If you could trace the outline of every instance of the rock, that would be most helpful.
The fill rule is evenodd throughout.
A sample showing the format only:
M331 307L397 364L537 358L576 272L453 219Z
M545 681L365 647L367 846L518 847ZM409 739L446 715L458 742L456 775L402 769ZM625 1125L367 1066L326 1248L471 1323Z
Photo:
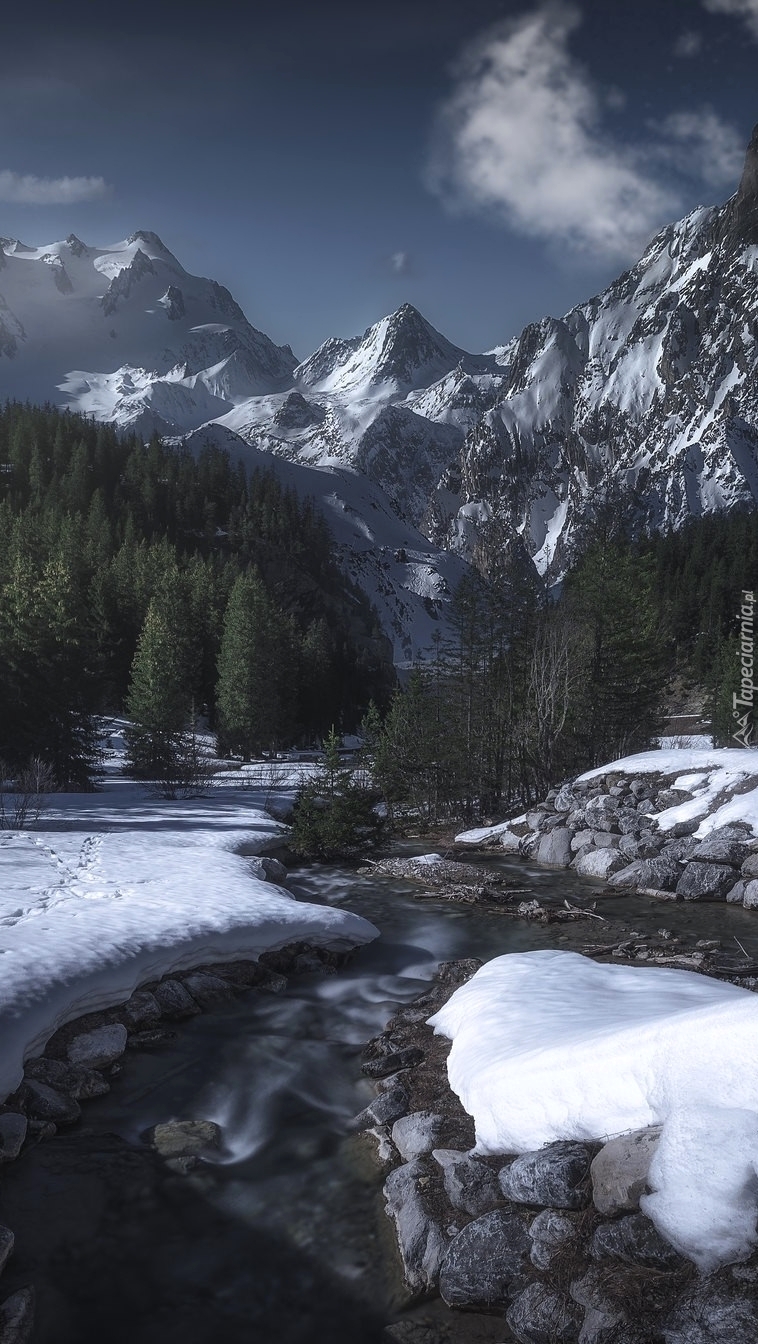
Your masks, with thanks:
M154 994L147 991L136 991L126 1003L123 1010L126 1017L128 1025L138 1028L143 1028L157 1025L162 1015L162 1010Z
M469 1153L454 1149L434 1149L432 1156L442 1169L444 1188L452 1207L476 1218L502 1204L502 1196L496 1173L486 1164Z
M746 909L758 908L758 880L752 879L745 883L742 903Z
M43 1057L27 1061L25 1068L25 1076L47 1084L57 1090L68 1094L76 1100L89 1099L108 1094L110 1086L104 1077L97 1070L81 1067L75 1067L60 1060Z
M746 890L748 883L743 880L739 880L735 884L726 894L726 899L727 903L739 904L743 904ZM756 896L758 896L758 884L756 884Z
M449 1147L459 1143L473 1143L474 1138L472 1122L427 1111L416 1111L402 1116L392 1125L392 1140L405 1162L429 1153L435 1148Z
M157 985L153 993L160 1007L162 1014L172 1020L178 1020L198 1014L201 1010L182 983L174 979L166 979Z
M519 853L521 848L522 837L515 834L509 830L505 830L500 835L498 839L499 846L506 853Z
M532 1241L530 1256L533 1264L541 1270L549 1270L552 1262L557 1256L575 1246L578 1254L579 1242L576 1225L566 1214L554 1209L544 1209L534 1219L529 1228L529 1234Z
M646 817L634 808L621 807L615 816L615 822L618 829L622 834L631 835L637 835L649 824Z
M700 821L699 817L691 820L677 822L669 829L669 833L672 838L690 837L699 829Z
M362 1112L353 1119L351 1127L357 1130L363 1130L379 1125L391 1125L407 1112L408 1096L404 1088L396 1085L378 1095Z
M606 1143L592 1161L590 1169L593 1193L593 1203L600 1213L609 1215L638 1209L640 1196L645 1192L650 1164L660 1136L660 1127L651 1127L612 1139Z
M565 783L558 791L555 797L553 804L557 813L570 813L577 807L578 797L571 785Z
M698 849L700 843L691 836L675 839L669 839L664 842L662 848L661 853L676 861L683 860L685 861L692 857L694 851Z
M648 859L657 857L662 848L662 837L657 837L650 833L642 834L637 837L628 834L620 836L619 845L619 850L631 860L638 859Z
M499 1179L501 1189L506 1198L515 1202L565 1209L577 1209L585 1207L590 1201L589 1190L581 1187L589 1173L591 1154L586 1146L572 1141L558 1141L544 1147L538 1151L521 1155L500 1172Z
M614 849L618 849L620 842L620 836L601 831L592 832L592 843L596 849L601 849L605 848Z
M388 1171L397 1166L399 1155L391 1139L390 1129L388 1125L377 1125L362 1131L361 1137L374 1144L373 1161L383 1170Z
M176 1038L176 1032L160 1028L132 1033L129 1037L127 1048L133 1050L148 1050L157 1048L171 1040Z
M542 1282L534 1282L516 1297L506 1313L506 1322L512 1334L520 1344L576 1344L582 1323L583 1314L571 1299Z
M584 1312L584 1320L579 1335L578 1344L626 1344L627 1336L617 1328L623 1318L617 1314L611 1315L598 1311L588 1306Z
M128 1034L126 1027L119 1023L113 1023L73 1037L67 1048L67 1057L71 1065L97 1070L113 1064L125 1052Z
M59 1092L46 1084L36 1080L25 1078L18 1092L28 1116L37 1120L53 1122L57 1125L73 1124L79 1119L81 1112L78 1103L69 1095Z
M692 795L685 790L673 788L668 788L660 791L655 798L655 805L658 811L663 811L687 801L692 801Z
M758 853L751 853L743 862L741 866L741 873L744 878L758 878Z
M424 1059L424 1052L419 1047L408 1047L401 1050L392 1052L382 1057L366 1061L361 1066L362 1072L368 1077L376 1079L387 1077L399 1071L418 1066Z
M594 849L586 853L580 853L574 863L575 870L582 876L602 879L606 879L626 865L626 858L616 850L604 848L605 849Z
M652 797L654 793L654 789L648 781L643 778L637 777L630 781L629 787L630 791L638 801L644 800Z
M193 971L183 977L183 984L193 998L202 1007L209 1006L219 1001L232 998L236 995L233 986L227 981L212 973L203 971Z
M31 1336L34 1323L34 1290L30 1288L22 1288L0 1304L0 1344L27 1344Z
M20 1113L10 1111L0 1114L0 1164L15 1160L20 1153L24 1142L26 1138L28 1123L26 1116Z
M723 900L735 882L736 874L732 867L711 862L688 861L676 886L676 894L686 900Z
M592 1238L591 1251L593 1258L597 1260L613 1257L629 1264L657 1270L670 1270L681 1269L686 1263L670 1244L662 1237L650 1220L641 1213L634 1213L616 1221L603 1224L596 1228Z
M537 862L547 865L565 868L569 866L572 857L571 844L573 834L571 830L563 826L559 826L540 836L534 856Z
M681 869L678 863L667 856L662 855L657 858L635 860L612 875L609 879L609 885L614 887L669 890L674 891L681 876Z
M7 1227L0 1225L0 1273L1 1273L14 1249L15 1240L13 1232Z
M610 795L601 795L589 800L584 809L586 825L593 830L613 831L615 825L615 818L619 807L618 800Z
M572 852L576 853L593 843L593 838L595 834L600 834L587 829L583 829L575 834L572 840L571 845Z
M747 857L749 852L748 840L749 832L744 828L731 825L715 829L703 840L699 843L693 852L692 858L698 861L732 865L738 868Z
M286 867L278 860L269 856L265 856L260 859L260 863L266 880L281 885L286 881L288 873Z
M428 1291L436 1286L442 1263L447 1251L448 1239L443 1229L436 1195L440 1184L435 1185L432 1167L428 1159L420 1158L393 1170L387 1178L384 1187L388 1215L393 1219L406 1284L413 1294Z
M439 1286L441 1298L449 1307L483 1310L504 1307L529 1278L531 1263L529 1259L530 1242L524 1218L506 1210L494 1210L471 1222L452 1240L441 1267Z
M152 1147L165 1159L198 1156L210 1149L219 1149L223 1132L220 1126L213 1122L205 1120L167 1121L146 1131L145 1137Z
M667 1317L660 1325L661 1338L668 1344L758 1344L758 1303L754 1295L749 1296L709 1276L704 1279L697 1280L686 1288Z

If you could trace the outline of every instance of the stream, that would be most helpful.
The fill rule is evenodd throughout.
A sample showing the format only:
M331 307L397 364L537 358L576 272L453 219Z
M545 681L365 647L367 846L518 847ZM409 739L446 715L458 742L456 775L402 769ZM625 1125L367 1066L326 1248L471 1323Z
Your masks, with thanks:
M81 1126L37 1147L2 1174L0 1218L16 1232L17 1250L2 1278L7 1291L33 1281L39 1298L33 1344L118 1344L139 1339L142 1344L296 1344L381 1341L384 1326L399 1318L405 1306L381 1195L382 1175L368 1156L368 1144L348 1134L350 1120L374 1094L360 1070L361 1049L400 1005L422 994L441 960L587 943L587 922L543 926L480 907L414 899L417 884L332 865L291 872L289 886L299 899L345 906L375 923L382 933L335 976L296 976L282 995L246 994L186 1023L156 1052L130 1053L108 1096L86 1103ZM722 904L683 904L622 895L598 900L597 911L644 934L667 928L688 947L700 938L719 938L734 952L736 939L758 960L758 914ZM223 1126L222 1150L189 1177L167 1172L140 1139L147 1127L171 1119L210 1119ZM531 889L538 900L590 904L602 886L518 859L478 859ZM484 1322L460 1316L451 1340L503 1339Z

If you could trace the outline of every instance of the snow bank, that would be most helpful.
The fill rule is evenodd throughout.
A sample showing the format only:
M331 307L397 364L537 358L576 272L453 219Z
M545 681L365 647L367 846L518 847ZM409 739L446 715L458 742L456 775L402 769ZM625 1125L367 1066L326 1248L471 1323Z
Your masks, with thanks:
M281 829L269 816L227 790L212 798L175 803L154 803L132 784L98 794L60 798L61 810L52 820L65 829L0 833L0 1098L19 1084L24 1063L63 1022L125 1000L140 983L199 964L257 957L264 950L299 940L336 948L362 944L378 936L373 925L347 911L298 902L287 891L252 876L251 865L237 850L252 854L271 846Z
M642 776L653 773L671 776L670 787L681 787L694 795L693 800L667 809L655 815L660 830L669 830L678 822L701 819L696 838L704 838L715 828L737 821L746 821L758 835L758 751L742 748L652 750L628 757L578 776L579 780L591 780L610 772Z
M705 1271L746 1257L758 1242L758 1069L758 995L687 971L598 964L573 952L540 951L503 955L483 966L429 1021L435 1030L453 1041L448 1063L449 1082L474 1120L479 1153L521 1153L559 1139L601 1139L654 1124L664 1124L650 1176L653 1193L643 1198L642 1208L673 1245Z

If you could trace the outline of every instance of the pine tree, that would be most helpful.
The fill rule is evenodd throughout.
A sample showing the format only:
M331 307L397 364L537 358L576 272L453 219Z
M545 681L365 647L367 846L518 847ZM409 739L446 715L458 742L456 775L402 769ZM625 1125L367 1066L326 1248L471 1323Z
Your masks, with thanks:
M324 762L318 774L300 789L293 809L291 843L293 850L304 857L322 860L350 857L376 844L381 835L381 820L375 811L376 793L357 781L352 766L341 763L339 752L339 739L333 726L324 744Z
M291 729L294 692L291 673L294 652L288 624L276 610L259 578L251 572L239 576L232 589L224 620L218 664L218 680L216 692L217 722L220 752L240 753L245 761L266 750L272 750L284 740Z
M180 775L186 745L185 736L191 725L193 704L191 659L192 655L187 606L179 573L168 573L160 591L150 602L133 661L126 709L133 723L127 733L129 764L138 777L170 782Z

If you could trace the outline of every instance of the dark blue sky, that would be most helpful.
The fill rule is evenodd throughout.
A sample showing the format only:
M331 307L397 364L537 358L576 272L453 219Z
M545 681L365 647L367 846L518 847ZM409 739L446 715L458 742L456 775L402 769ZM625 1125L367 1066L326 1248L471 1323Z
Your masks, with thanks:
M141 228L155 229L188 269L226 283L254 324L304 357L328 335L351 336L407 299L452 340L474 351L492 347L545 313L561 313L608 282L636 254L655 228L698 204L722 201L735 189L742 153L757 115L758 0L646 0L630 6L599 0L547 7L489 0L298 4L175 6L78 7L72 2L4 16L0 60L0 233L38 244L75 232L89 243L108 243Z

